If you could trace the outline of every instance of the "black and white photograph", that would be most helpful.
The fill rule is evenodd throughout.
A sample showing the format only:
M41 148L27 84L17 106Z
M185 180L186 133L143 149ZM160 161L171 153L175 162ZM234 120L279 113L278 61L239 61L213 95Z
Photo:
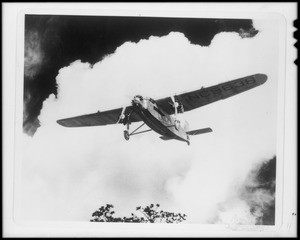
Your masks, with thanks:
M145 226L173 226L170 229L197 226L236 232L242 230L265 234L285 227L285 231L296 231L296 207L287 213L283 204L288 202L285 197L285 178L284 165L288 170L295 162L286 158L284 154L285 118L285 79L288 75L284 67L286 55L285 45L286 21L280 14L185 14L164 14L116 13L68 11L24 11L17 20L22 23L18 36L19 41L17 66L18 72L16 103L21 103L15 112L19 115L15 132L19 144L15 144L13 218L17 224L26 226L31 223L83 223L87 226L120 226L139 228ZM223 233L216 231L217 236L230 236L229 232Z

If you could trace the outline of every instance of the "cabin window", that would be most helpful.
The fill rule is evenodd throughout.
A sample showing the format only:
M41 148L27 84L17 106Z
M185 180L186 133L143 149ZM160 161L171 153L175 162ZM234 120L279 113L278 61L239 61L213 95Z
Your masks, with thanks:
M160 115L165 116L165 114L160 110L156 107L154 105L153 109L154 107L154 111L155 109Z

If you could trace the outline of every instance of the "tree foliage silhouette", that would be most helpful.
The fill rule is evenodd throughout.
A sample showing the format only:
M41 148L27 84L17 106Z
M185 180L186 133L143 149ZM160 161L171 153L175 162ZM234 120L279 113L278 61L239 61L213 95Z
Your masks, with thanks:
M92 214L91 222L121 222L144 223L179 223L186 220L186 214L167 212L168 211L158 210L160 206L159 204L150 204L149 206L143 207L140 206L136 208L137 214L131 213L131 217L114 217L115 211L113 211L114 206L110 204L106 204L106 206L102 206Z

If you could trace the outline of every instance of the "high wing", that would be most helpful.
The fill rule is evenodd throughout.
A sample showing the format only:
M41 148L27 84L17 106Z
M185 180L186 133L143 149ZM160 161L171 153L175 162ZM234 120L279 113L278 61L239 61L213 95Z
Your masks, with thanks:
M211 87L203 88L193 91L174 96L175 100L183 107L184 111L189 111L202 106L230 97L258 86L266 82L267 76L263 74L256 74L242 78L241 78L216 85ZM120 118L123 112L124 115L130 115L130 122L135 122L142 121L138 114L134 112L132 105L125 108L119 108L102 112L98 112L91 114L84 115L63 119L57 120L57 123L66 127L79 127L96 126L120 123L124 122ZM156 100L157 105L164 110L165 113L170 114L174 114L174 108L172 104L172 97L167 97L162 99Z
M263 84L267 81L267 76L264 74L257 74L237 79L206 88L202 88L194 91L189 92L174 96L176 101L182 104L184 111L189 111L220 100L225 99L253 88ZM157 105L161 108L168 114L174 114L174 108L172 104L172 100L171 97L168 97L156 100Z
M63 126L68 127L80 127L95 126L106 125L111 124L122 123L122 119L120 122L119 120L121 113L122 115L123 108L118 108L116 109L110 110L102 112L97 112L92 114L82 115L74 117L63 119L57 120L57 123ZM131 113L130 117L130 121L133 122L137 122L143 120L133 111L132 106L127 106L129 107L126 107L123 114L127 114Z

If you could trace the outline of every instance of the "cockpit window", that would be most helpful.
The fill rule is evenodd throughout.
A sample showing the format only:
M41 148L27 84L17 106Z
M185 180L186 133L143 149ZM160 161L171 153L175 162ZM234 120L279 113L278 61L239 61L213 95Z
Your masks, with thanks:
M154 99L150 98L149 101L154 104L156 103Z

